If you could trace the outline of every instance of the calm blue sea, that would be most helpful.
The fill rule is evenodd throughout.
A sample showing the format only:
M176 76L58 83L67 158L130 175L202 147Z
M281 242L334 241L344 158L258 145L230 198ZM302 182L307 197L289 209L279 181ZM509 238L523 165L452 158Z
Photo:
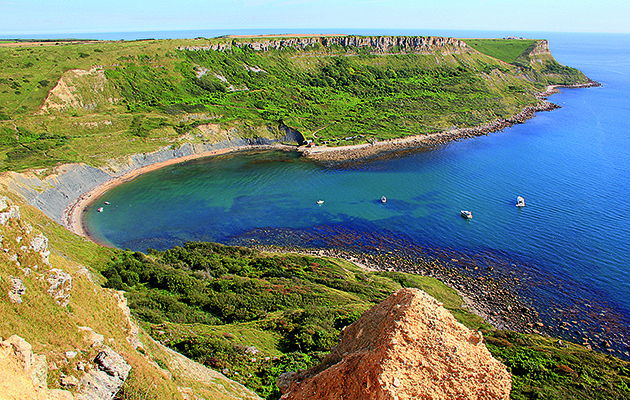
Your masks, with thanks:
M597 88L563 90L549 99L563 107L556 111L540 113L526 123L490 135L345 168L325 168L291 154L274 152L216 157L168 167L140 177L105 194L85 215L89 231L102 241L118 247L145 251L149 248L164 249L191 239L235 243L253 239L268 243L294 243L307 246L343 246L399 250L418 248L444 258L468 258L478 265L494 264L527 282L519 290L538 309L546 323L577 319L583 325L580 329L587 333L599 332L619 343L629 341L630 269L626 252L630 247L630 71L630 35L497 32L354 31L363 34L436 34L461 37L500 37L510 35L549 39L552 52L559 62L579 69L604 86ZM458 215L461 209L471 210L475 218L466 221ZM524 196L527 206L521 210L514 206L517 195ZM110 202L100 214L95 210L106 201ZM383 194L389 199L385 205L378 201Z

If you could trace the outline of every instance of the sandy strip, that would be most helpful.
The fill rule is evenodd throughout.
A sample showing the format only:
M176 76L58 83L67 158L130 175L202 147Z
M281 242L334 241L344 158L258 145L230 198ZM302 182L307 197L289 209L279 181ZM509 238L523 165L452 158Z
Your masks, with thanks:
M278 144L274 145L262 146L243 146L221 149L202 153L194 154L157 163L146 166L133 170L118 177L114 177L106 182L95 187L82 195L65 209L63 215L64 226L71 231L79 235L87 238L95 242L94 238L90 237L85 227L82 219L83 211L107 191L119 185L130 181L145 173L159 169L167 166L181 163L195 159L225 154L235 152L246 151L269 150L273 149L280 150L293 149L295 147Z

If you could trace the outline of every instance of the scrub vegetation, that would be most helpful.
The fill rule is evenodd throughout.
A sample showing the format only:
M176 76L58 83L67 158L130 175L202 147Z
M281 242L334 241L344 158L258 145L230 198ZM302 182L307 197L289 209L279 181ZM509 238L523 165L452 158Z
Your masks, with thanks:
M388 297L392 292L403 287L418 287L438 298L464 320L476 327L486 326L481 318L464 310L456 292L434 279L410 274L387 272L366 272L355 265L341 260L289 254L271 255L240 247L229 247L212 243L190 243L162 252L152 251L147 255L137 252L118 252L103 273L107 280L104 286L125 291L132 310L154 337L180 352L243 383L267 398L279 398L275 380L281 372L314 366L336 344L341 329L355 321L364 311Z
M107 279L105 286L125 291L133 312L155 339L190 357L239 381L268 399L280 398L274 381L283 372L311 367L317 364L337 342L341 329L355 321L366 310L402 287L421 288L440 301L466 326L484 331L489 350L508 367L513 375L513 399L616 399L629 397L630 370L626 362L570 344L566 347L561 342L535 335L524 335L507 331L495 331L479 317L467 311L457 293L433 278L397 272L367 272L353 264L341 260L290 254L272 255L241 247L231 247L210 243L190 243L162 252L150 251L148 255L139 252L119 251L102 273Z

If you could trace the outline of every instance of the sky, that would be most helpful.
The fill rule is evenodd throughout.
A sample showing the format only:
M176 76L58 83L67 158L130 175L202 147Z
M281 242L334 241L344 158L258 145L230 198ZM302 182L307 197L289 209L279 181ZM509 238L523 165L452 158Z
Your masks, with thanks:
M277 29L279 33L296 29L312 29L315 34L318 29L410 29L485 30L510 31L630 33L630 1L625 0L321 0L89 0L0 0L0 37L25 37L29 34L56 34L79 33L235 29Z

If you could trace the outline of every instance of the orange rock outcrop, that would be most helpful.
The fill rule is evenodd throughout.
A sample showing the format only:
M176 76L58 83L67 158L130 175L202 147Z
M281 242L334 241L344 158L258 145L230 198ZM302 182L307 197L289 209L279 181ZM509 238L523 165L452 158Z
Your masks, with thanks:
M511 377L505 366L493 358L483 343L482 335L463 326L441 304L421 290L408 288L397 291L384 301L366 312L359 320L344 329L339 343L321 365L310 370L286 374L279 379L278 383L283 393L282 400L313 399L398 399L508 399L511 391Z

